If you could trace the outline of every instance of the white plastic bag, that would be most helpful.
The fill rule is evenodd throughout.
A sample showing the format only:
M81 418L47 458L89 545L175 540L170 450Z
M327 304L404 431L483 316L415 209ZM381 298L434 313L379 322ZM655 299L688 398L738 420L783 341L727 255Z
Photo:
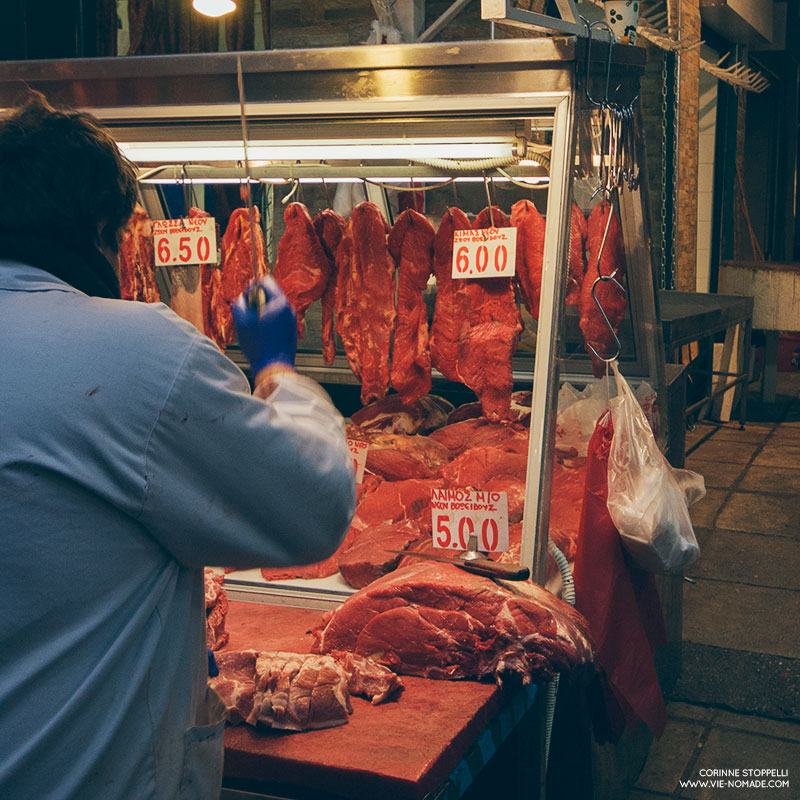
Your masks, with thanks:
M632 390L613 362L618 394L609 404L614 428L608 464L608 510L624 546L640 567L653 572L679 572L695 562L699 556L699 548L688 511L689 505L706 495L703 476L688 470L674 470L659 449L644 413Z

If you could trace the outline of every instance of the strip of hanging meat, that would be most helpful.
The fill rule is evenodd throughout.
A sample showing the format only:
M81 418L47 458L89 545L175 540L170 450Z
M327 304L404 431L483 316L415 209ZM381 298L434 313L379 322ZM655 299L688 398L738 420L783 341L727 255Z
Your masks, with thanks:
M231 213L221 244L220 260L222 271L221 285L224 308L220 313L223 318L224 345L231 344L235 333L230 310L230 306L246 288L255 277L260 278L270 273L266 263L264 237L260 222L260 214L257 207L252 206L252 228L255 244L255 275L254 273L250 215L247 208L237 208Z
M328 283L323 292L321 300L322 332L322 351L324 363L330 366L333 362L336 352L334 325L336 279L337 274L335 256L347 223L343 217L331 209L324 209L314 217L313 224L317 233L330 266Z
M122 235L119 251L119 271L121 294L122 299L149 302L160 302L160 296L155 275L155 255L152 222L144 208L137 202L132 216Z
M336 329L343 343L349 365L361 384L361 402L365 405L386 395L389 383L389 363L391 340L396 316L395 303L395 264L389 253L386 242L388 227L378 206L365 200L353 209L336 255L337 278L335 304L336 308Z
M320 298L329 282L331 267L309 213L305 205L298 202L291 202L284 211L285 231L278 244L276 262L273 275L275 279L296 311L299 338L303 338L303 319L307 309L314 301Z
M626 268L621 227L618 214L612 214L604 247L600 256L601 248L611 208L610 202L603 200L594 207L588 219L588 264L582 287L580 306L580 325L584 338L586 351L591 355L594 375L601 378L605 371L605 363L601 360L615 355L616 345L614 337L627 309L627 294L616 281L623 282ZM597 303L592 295L592 288L598 277L598 273L603 276L615 275L615 280L597 281L594 291ZM613 331L606 322L600 309L598 303L605 312Z
M570 244L565 305L580 306L581 289L586 269L586 257L585 252L587 243L588 227L586 218L583 212L577 204L573 202L571 215Z
M434 228L423 215L412 209L407 209L400 214L388 237L388 249L398 266L398 315L395 333L390 377L392 385L408 405L414 403L429 392L431 387L431 366L427 310L423 295L432 271Z
M542 277L545 230L545 221L532 201L522 198L511 207L511 223L517 230L515 281L525 305L534 320L538 320Z

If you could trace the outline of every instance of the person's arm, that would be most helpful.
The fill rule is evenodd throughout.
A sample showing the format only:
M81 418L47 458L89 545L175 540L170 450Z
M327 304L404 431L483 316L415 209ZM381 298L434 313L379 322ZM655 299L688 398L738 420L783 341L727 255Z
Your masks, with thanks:
M194 566L210 565L243 567L310 563L328 557L340 543L353 515L355 491L352 462L345 440L343 420L320 385L294 372L290 362L272 359L270 354L288 352L285 344L264 353L257 341L275 343L275 329L287 336L286 324L273 325L273 319L250 320L256 332L264 327L270 335L260 339L244 331L241 317L236 321L243 349L255 367L255 389L252 397L243 374L205 339L195 338L154 429L147 452L148 480L141 520L179 561ZM296 336L294 314L290 321Z

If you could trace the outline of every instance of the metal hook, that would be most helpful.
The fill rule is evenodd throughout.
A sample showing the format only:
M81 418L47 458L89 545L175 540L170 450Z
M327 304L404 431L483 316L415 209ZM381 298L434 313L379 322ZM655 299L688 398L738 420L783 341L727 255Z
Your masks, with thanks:
M291 180L293 184L292 188L284 198L283 197L280 203L284 205L288 203L291 198L295 193L300 185L300 181L298 177Z
M588 40L587 44L585 60L585 83L584 90L587 101L592 105L601 107L608 103L609 98L608 96L610 83L610 79L614 38L613 32L609 25L603 20L597 20L591 23L580 14L579 17L586 27ZM600 28L605 28L609 34L609 43L606 67L606 78L604 92L604 98L601 102L596 100L590 95L589 85L593 31L595 27Z
M487 199L487 205L489 213L490 224L493 229L495 227L492 206L492 201L489 188L489 179L484 174L484 183Z

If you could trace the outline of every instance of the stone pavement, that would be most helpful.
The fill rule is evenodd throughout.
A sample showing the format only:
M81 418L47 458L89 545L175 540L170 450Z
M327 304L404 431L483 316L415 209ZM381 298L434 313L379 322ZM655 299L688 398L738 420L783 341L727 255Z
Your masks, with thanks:
M742 432L737 423L722 425L702 422L687 434L687 467L705 475L708 496L691 509L702 555L700 561L688 570L683 593L683 669L668 703L669 722L662 738L651 745L647 760L629 800L652 800L659 797L734 800L800 798L800 373L779 373L777 402L773 405L762 404L754 391L748 399L748 423ZM773 773L756 774L745 770L777 770Z

